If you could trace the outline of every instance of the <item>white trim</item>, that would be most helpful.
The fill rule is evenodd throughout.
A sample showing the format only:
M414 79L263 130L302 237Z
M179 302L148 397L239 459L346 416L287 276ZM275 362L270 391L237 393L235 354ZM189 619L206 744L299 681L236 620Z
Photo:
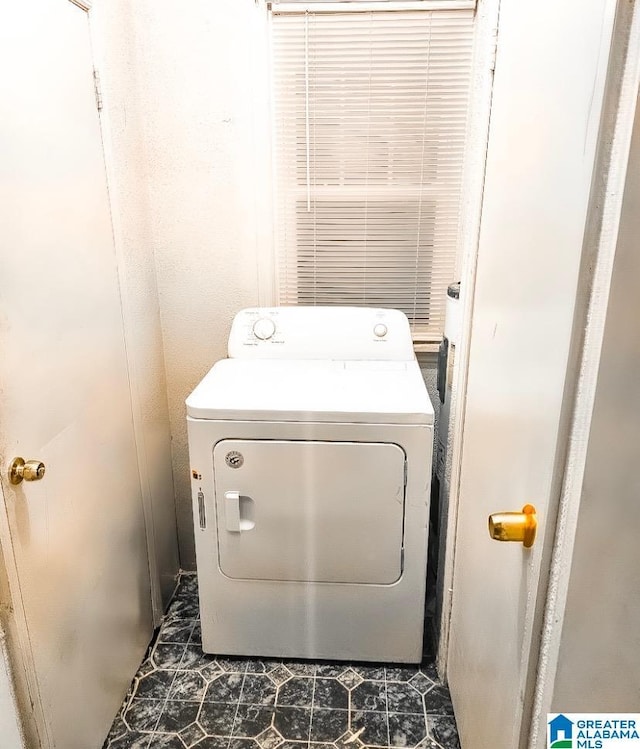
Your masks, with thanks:
M22 705L27 698L39 744L44 749L53 748L53 738L43 708L25 609L23 603L18 570L12 538L7 500L12 494L8 494L0 482L0 552L3 556L11 600L11 615L18 641L14 643L13 654L15 658L15 667L22 670L28 694L23 695ZM23 714L22 718L24 723L29 719Z
M9 655L5 632L0 621L0 735L2 736L3 744L8 749L25 749L26 745L22 727L16 692L13 678L12 665Z
M256 258L258 277L258 293L260 306L274 306L278 297L276 288L277 280L276 266L275 207L276 173L272 147L275 124L275 117L273 109L273 97L271 35L270 15L266 5L257 7L255 26L252 30L256 42L252 45L253 55L254 81L252 122L253 128L254 163L260 164L260 173L263 179L258 186L254 186L256 205ZM266 95L264 102L258 94L258 91Z
M631 142L640 86L640 6L636 3L632 8L631 24L622 29L622 37L629 28L628 45L622 71L618 107L604 192L601 226L586 320L586 324L563 484L558 511L557 525L551 562L530 729L528 740L528 749L537 749L546 743L546 715L551 708L562 633L586 462L588 443L595 398L610 288L613 271ZM620 6L628 6L623 0L618 3L618 18L622 15ZM620 68L614 68L609 75L620 76ZM606 131L600 134L601 140L610 137L611 133ZM602 198L599 191L591 200L597 201ZM615 40L612 49L615 55Z
M85 12L89 12L92 4L92 0L68 0L73 4Z
M437 657L437 671L446 682L452 600L452 591L462 449L462 433L469 361L471 324L484 185L493 82L493 71L499 19L500 0L487 0L480 4L476 20L474 62L474 82L471 87L470 118L468 140L470 144L464 182L467 186L463 197L461 237L461 340L456 352L452 390L451 418L453 422L451 477L446 531L445 535L446 543L443 569L438 569L438 574L443 576L442 590L443 596L439 626L440 632Z
M409 11L472 10L476 8L476 0L406 0L402 1L396 0L375 0L371 2L286 2L272 2L268 6L273 14L329 13L388 11Z

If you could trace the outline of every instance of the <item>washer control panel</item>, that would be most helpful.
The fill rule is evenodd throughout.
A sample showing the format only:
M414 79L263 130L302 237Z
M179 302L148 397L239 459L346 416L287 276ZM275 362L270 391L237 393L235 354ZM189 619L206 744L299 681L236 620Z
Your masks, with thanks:
M415 359L409 323L404 313L394 309L341 307L300 307L251 308L243 310L234 317L229 339L228 352L231 358L358 360L395 360L406 361Z
M377 337L382 338L387 334L388 330L387 326L383 323L378 323L374 326L373 331Z
M255 321L252 327L252 331L255 337L261 340L267 340L271 339L276 331L276 325L272 318L266 317L261 317Z

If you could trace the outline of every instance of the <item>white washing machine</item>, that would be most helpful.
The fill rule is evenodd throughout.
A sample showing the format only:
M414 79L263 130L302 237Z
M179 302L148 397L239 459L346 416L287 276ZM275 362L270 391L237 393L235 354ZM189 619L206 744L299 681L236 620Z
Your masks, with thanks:
M415 357L407 317L397 310L362 308L285 307L243 310L234 319L229 340L229 358L216 363L186 401L203 645L206 653L415 663L421 660L422 650L433 425L433 410Z

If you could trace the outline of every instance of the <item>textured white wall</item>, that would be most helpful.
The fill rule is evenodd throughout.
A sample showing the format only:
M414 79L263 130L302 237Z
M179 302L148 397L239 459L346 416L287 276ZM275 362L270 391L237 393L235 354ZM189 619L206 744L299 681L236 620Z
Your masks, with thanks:
M153 221L150 199L150 169L146 127L147 98L144 71L139 62L134 5L130 0L111 0L93 5L91 16L94 56L100 73L104 107L102 116L111 203L118 260L132 389L135 428L142 488L147 506L148 537L152 545L152 575L156 564L163 601L165 605L175 586L175 576L179 566L173 479L171 467L171 440L158 291L154 258Z
M110 18L109 36L123 51L104 96L119 98L118 107L109 113L118 129L137 128L137 135L125 136L114 152L124 186L121 210L130 233L126 244L133 253L143 246L153 253L159 300L172 442L173 472L182 567L195 569L184 400L214 361L226 355L226 341L232 316L242 307L258 304L258 251L265 247L263 203L269 186L258 183L255 146L263 133L255 120L257 102L267 95L266 85L256 90L260 69L256 59L258 15L264 11L251 0L194 0L186 4L160 0L120 0L101 9ZM138 270L144 276L153 273L145 258Z

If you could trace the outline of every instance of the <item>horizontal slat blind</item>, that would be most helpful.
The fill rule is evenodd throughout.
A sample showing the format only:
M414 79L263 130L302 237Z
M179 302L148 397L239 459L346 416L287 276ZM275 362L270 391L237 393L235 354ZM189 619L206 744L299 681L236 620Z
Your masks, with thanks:
M472 52L473 11L384 11L364 13L284 14L272 17L272 42L275 122L275 165L277 177L276 228L278 298L281 304L382 306L400 308L410 317L415 333L436 336L442 334L446 288L454 279Z

